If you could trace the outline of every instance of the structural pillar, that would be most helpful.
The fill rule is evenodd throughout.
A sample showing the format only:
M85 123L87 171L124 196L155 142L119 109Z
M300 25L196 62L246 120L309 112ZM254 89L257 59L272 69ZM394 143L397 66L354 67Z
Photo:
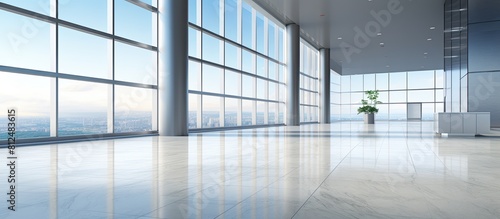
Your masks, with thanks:
M287 110L287 126L299 126L300 120L300 100L299 96L300 92L299 82L300 78L300 55L299 57L300 49L300 44L299 25L295 24L286 24L287 44L287 98L286 102Z
M330 48L324 48L320 50L320 123L325 124L330 124Z
M158 28L159 38L158 42L159 60L158 89L158 128L160 136L184 136L188 134L188 38L188 1L172 0L159 0L159 23Z

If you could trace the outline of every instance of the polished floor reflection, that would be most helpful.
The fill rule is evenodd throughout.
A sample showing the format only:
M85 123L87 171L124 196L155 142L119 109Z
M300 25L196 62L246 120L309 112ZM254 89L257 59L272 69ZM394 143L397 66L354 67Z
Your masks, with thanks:
M188 137L148 137L25 147L18 147L16 212L8 211L4 200L0 212L0 218L257 218L500 218L500 135L472 137L457 137L437 136L432 132L433 122L379 122L374 125L366 125L360 122L344 122L330 125L305 125L298 127L279 127L193 134ZM3 147L0 151L1 170L0 175L1 200L7 199L7 151Z

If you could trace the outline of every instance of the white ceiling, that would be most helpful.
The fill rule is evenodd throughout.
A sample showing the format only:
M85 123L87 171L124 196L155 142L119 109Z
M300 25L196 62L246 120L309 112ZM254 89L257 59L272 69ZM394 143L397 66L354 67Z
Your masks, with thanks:
M319 48L331 48L332 68L343 75L350 74L355 74L439 69L443 69L443 14L444 0L252 0L282 22L299 24L302 32L302 36ZM368 36L369 42L365 45L355 42L356 32L354 28L358 27L364 34L366 25L374 27L379 26L381 35ZM372 11L377 13L389 12L392 16L388 23L384 26L372 15ZM399 3L394 11L397 15L390 12L391 4L396 4ZM351 56L347 55L349 51L353 52ZM384 47L380 47L380 43L384 43ZM430 27L435 27L434 31Z

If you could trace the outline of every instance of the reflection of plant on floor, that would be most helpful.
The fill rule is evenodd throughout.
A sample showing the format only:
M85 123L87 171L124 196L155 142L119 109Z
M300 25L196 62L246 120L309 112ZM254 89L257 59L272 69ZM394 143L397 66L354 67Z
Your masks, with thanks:
M367 90L369 91L365 91L365 93L367 96L368 100L362 99L361 102L363 106L358 108L358 114L362 113L369 114L374 114L378 112L379 110L380 109L376 108L377 104L383 103L382 102L377 100L379 95L379 94L378 90Z

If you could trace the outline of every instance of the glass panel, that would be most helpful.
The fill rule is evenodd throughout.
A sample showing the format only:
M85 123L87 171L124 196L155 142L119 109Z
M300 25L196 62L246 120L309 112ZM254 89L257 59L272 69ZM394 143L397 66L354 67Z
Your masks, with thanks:
M389 103L388 94L390 92L384 91L386 92L379 92L379 96L378 100L382 102L383 103Z
M225 0L225 14L224 12L225 20L225 37L231 40L239 43L241 41L238 37L238 32L237 32L239 24L238 23L238 0Z
M413 72L408 72L408 89L417 89L434 88L434 71L417 71Z
M268 76L270 79L278 81L278 74L276 72L278 64L277 64L273 61L270 60L269 63Z
M189 87L188 89L190 90L201 91L201 64L198 62L189 60L188 62L189 64L188 69L189 73L188 78L189 76L188 83Z
M435 99L436 97L435 101L438 102L442 102L444 101L443 90L441 89L436 89L435 94L436 95Z
M278 114L278 104L276 103L268 103L269 107L268 114L268 124L276 124L278 120L277 116Z
M364 84L364 91L371 90L375 90L375 74L367 74L365 75L364 76L364 80L363 78Z
M276 50L277 51L276 35L276 31L275 24L271 22L273 21L268 20L268 44L269 50L268 48L269 56L269 57L275 59L279 58L277 56Z
M285 75L284 72L284 67L283 65L279 65L278 67L279 81L283 83L287 82L286 81Z
M239 46L235 46L234 44L228 43L226 41L225 46L225 66L241 70L241 62L240 60L241 50Z
M202 90L205 92L219 93L223 94L223 69L206 64L203 64L202 86Z
M409 90L408 93L408 102L434 102L434 90L419 90L413 91Z
M0 2L2 2L8 4L25 9L49 16L55 16L55 5L52 4L53 0L1 0ZM3 20L5 19L0 19Z
M285 109L285 104L279 104L279 109L278 122L279 124L283 124L284 123Z
M51 78L46 77L32 76L12 73L0 72L0 109L2 110L2 114L12 107L14 107L16 111L16 138L23 139L27 138L48 137L50 136L50 115L51 85ZM0 120L0 136L7 136L8 131L7 126L8 122L6 113Z
M304 106L300 106L300 122L307 122L308 114L308 109Z
M265 116L267 113L267 102L257 101L257 105L256 120L256 124L259 125L264 125L265 123Z
M280 102L284 102L285 100L285 91L286 93L285 85L281 84L279 86L279 100Z
M201 124L198 123L198 114L202 112L199 112L201 99L201 95L191 94L189 94L189 105L188 124L188 128L191 129L197 128L201 128Z
M204 33L203 34L203 41L202 46L203 44L202 52L203 50L203 56L202 56L204 60L216 63L222 65L224 61L224 56L223 52L224 46L223 41L216 38L208 34Z
M443 88L444 86L443 82L443 78L444 72L441 70L437 70L436 73L436 88Z
M342 76L341 79L341 91L344 92L349 92L351 91L351 87L350 82L351 84L350 76Z
M229 95L231 95L240 96L241 94L240 90L241 78L241 74L236 72L226 70L225 79L225 93Z
M115 42L115 80L125 81L138 83L156 85L157 83L157 53L153 51L117 42Z
M189 37L189 41L188 45L189 49L189 56L199 58L201 58L201 51L200 53L201 45L201 32L193 28L189 27L189 31L188 33Z
M498 31L500 28L500 21L472 24L469 25L469 38L468 42L469 58L469 72L482 71L496 71L500 70L500 62L498 62L498 57L500 57L500 31Z
M350 104L351 102L351 93L341 93L341 104Z
M266 80L261 79L257 79L257 98L262 99L267 99L267 84L268 84Z
M390 120L406 120L407 117L407 113L406 104L390 104L389 107L390 112L389 114L390 116Z
M350 120L351 118L351 106L349 105L341 105L341 116L342 114L341 119L344 120Z
M59 27L59 72L69 74L100 78L111 79L111 40L106 39L71 29Z
M434 112L435 104L433 103L425 103L423 104L422 105L422 120L434 120Z
M351 78L351 91L363 91L363 75L352 75Z
M386 73L382 73L380 74L376 74L376 89L380 91L381 90L387 90L389 89L388 84L388 74Z
M59 111L58 132L59 136L68 136L92 134L98 134L107 133L107 121L108 109L110 102L110 91L111 93L110 85L72 80L59 79Z
M254 42L253 44L254 35L252 22L253 24L252 14L253 8L244 1L242 1L242 30L242 45L249 48L254 49Z
M391 90L406 89L406 72L403 72L399 73L390 73L390 88Z
M444 103L436 103L435 106L435 112L444 112Z
M299 58L300 62L299 67L299 71L305 73L305 67L307 60L304 60L308 57L305 54L305 47L301 40L300 42L299 53Z
M156 110L157 100L156 98L157 90L153 89L132 87L115 85L115 117L114 128L116 133L125 132L137 132L157 130L157 127L152 127L153 110Z
M202 0L202 22L203 28L220 35L222 35L221 20L221 15L222 11L220 10L222 7L220 4L220 0Z
M224 126L226 127L237 126L238 124L238 115L240 111L238 105L239 107L239 99L227 98L225 100L225 113Z
M2 10L0 10L0 34L3 38L0 38L0 65L39 70L46 71L55 71L55 27L54 25L22 16ZM25 2L27 1L8 1L8 3L19 2ZM23 3L19 3L19 5L24 5Z
M269 82L269 100L275 100L279 99L277 97L277 90L278 84L273 82Z
M108 1L98 0L87 0L85 1L72 1L69 3L64 3L64 1L59 1L60 3L58 8L59 18L67 21L91 28L101 31L111 33L112 31L112 27L111 23L112 15L108 13L108 5L111 9L112 5Z
M470 17L469 23L487 22L489 21L500 20L500 15L498 12L500 9L500 2L492 0L476 0L472 1L468 1L469 15L469 19Z
M260 56L257 56L257 75L259 75L263 77L267 77L267 59L264 58Z
M284 30L282 29L280 29L278 33L278 59L282 64L284 61L284 54L283 56L284 50Z
M157 45L157 41L156 26L157 16L156 14L135 5L127 1L121 0L115 0L115 34L119 36L150 45L155 46Z
M251 76L243 75L242 76L242 96L247 97L255 97L255 78Z
M338 121L339 121L341 116L340 111L340 105L332 104L331 107L331 115L330 120L331 122Z
M390 103L406 103L406 91L390 91Z
M258 52L262 54L267 55L267 52L265 46L265 40L267 39L264 31L265 27L264 16L259 13L257 13L256 20L256 29L257 51Z
M220 114L222 111L221 106L221 102L222 98L213 96L203 95L202 100L203 104L202 113L202 119L203 117L202 124L202 128L211 128L220 127Z
M357 109L362 105L351 105L351 120L360 121L364 119L364 114L358 114Z
M189 22L193 23L194 24L200 25L199 20L200 20L199 18L198 9L199 11L198 5L198 1L202 1L200 0L188 0L188 9L189 13L188 18Z
M364 98L364 94L362 93L351 93L351 102L349 103L354 104L361 104L361 100Z
M242 125L245 126L253 125L254 115L253 117L254 102L256 101L246 100L242 100Z
M245 49L243 49L242 52L242 70L249 73L255 73L255 61L256 57L255 54Z
M379 104L381 105L377 105L377 107L379 110L375 117L376 120L389 120L389 105L387 104Z

